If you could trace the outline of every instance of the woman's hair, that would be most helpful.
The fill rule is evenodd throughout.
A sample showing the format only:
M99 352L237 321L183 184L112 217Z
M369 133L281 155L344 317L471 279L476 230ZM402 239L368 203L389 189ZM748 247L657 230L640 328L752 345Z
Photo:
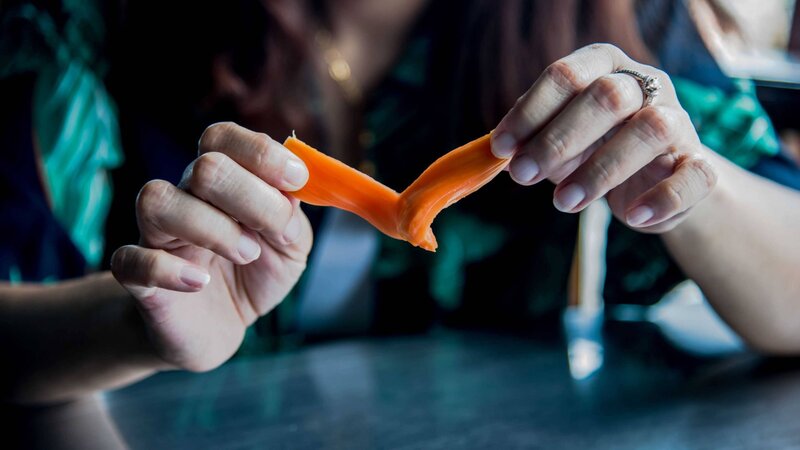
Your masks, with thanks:
M236 119L239 114L234 104L216 84L213 75L214 65L222 61L243 81L252 87L267 82L274 96L267 100L278 118L286 107L282 102L291 86L295 86L303 58L303 41L283 19L281 4L293 2L267 0L203 1L190 3L139 0L127 3L115 29L115 48L111 55L112 63L111 88L125 112L146 116L158 125L170 124L163 129L185 135L198 135L204 126L215 121Z
M266 102L276 120L290 116L289 128L302 129L310 125L309 102L291 95L309 95L308 80L302 72L309 40L314 35L298 17L320 11L321 1L253 0L194 2L189 7L178 2L128 1L116 56L114 84L123 103L146 110L158 102L192 107L184 111L150 110L150 114L162 114L174 127L176 117L190 117L194 123L202 124L222 118L237 118L236 108L215 83L212 74L213 65L223 59L240 79L253 87L263 83L270 94ZM453 50L463 54L459 61L478 61L482 109L487 128L491 128L548 64L587 43L605 41L619 45L637 59L647 59L648 55L638 30L634 9L638 3L668 3L673 0L467 0L457 6L466 9L461 48Z
M470 33L480 33L479 44L483 112L488 127L493 126L548 65L582 46L597 42L612 43L620 47L636 60L649 63L653 63L653 58L648 50L640 33L636 10L641 7L657 8L662 14L673 0L480 0L475 2L470 15ZM472 49L461 49L466 53Z

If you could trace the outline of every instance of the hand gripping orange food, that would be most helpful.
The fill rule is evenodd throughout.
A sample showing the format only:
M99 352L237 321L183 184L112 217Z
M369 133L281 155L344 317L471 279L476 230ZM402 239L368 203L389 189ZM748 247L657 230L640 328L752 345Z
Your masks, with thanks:
M436 216L444 209L488 183L507 166L509 159L500 159L491 154L490 133L448 153L437 160L429 167L405 190L400 194L363 173L333 158L322 153L293 137L287 138L283 145L303 160L309 170L309 180L303 188L291 194L303 202L320 206L333 206L359 215L385 234L431 251L436 251L437 244L431 225Z

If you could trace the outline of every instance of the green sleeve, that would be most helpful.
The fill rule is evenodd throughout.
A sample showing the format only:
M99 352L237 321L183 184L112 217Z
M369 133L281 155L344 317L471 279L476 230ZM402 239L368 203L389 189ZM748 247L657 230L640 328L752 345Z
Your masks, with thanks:
M0 20L0 62L0 78L23 74L35 74L33 105L33 122L54 214L91 267L99 267L104 249L104 226L112 195L108 171L120 165L123 157L119 136L115 105L105 88L102 78L104 67L100 50L105 32L98 5L91 1L66 0L60 5L67 18L62 26L57 26L50 13L31 4L24 4L7 12Z

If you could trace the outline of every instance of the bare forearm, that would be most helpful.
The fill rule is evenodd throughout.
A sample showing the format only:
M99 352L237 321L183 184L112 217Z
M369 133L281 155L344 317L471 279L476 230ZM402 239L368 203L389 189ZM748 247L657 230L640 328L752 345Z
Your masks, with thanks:
M795 312L800 301L800 241L796 236L800 222L800 194L741 170L716 155L711 155L720 173L719 184L710 196L696 208L685 222L663 236L668 248L687 275L698 283L716 310L743 338L756 348L771 353L800 353L800 319Z
M73 281L47 286L38 285L0 286L0 356L11 363L0 378L4 378L2 398L15 402L48 402L74 399L98 390L116 387L146 377L159 367L159 362L150 349L141 320L129 295L107 272Z

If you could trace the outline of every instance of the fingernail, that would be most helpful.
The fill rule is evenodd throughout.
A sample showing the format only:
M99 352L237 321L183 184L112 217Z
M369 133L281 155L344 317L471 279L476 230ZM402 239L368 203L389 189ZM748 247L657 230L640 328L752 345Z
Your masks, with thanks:
M288 159L284 169L284 181L295 189L301 189L306 183L309 176L308 170L304 164L294 159Z
M189 266L184 266L179 273L179 277L182 282L188 286L194 288L202 288L210 282L210 275L202 270Z
M251 237L245 234L240 237L237 249L242 259L248 262L255 260L260 254L261 248L257 241Z
M301 231L301 221L298 213L294 213L287 225L283 233L283 237L287 244L294 243L300 237Z
M570 212L578 206L586 197L586 192L579 184L572 183L559 190L554 199L554 204L557 209L563 212Z
M629 213L626 216L626 220L629 226L638 226L646 222L651 219L654 215L654 210L650 207L646 205L642 205L635 208Z
M516 139L508 133L501 133L498 135L493 137L491 144L492 144L492 153L498 158L502 158L504 159L513 156L516 145Z
M509 171L513 179L519 183L530 183L539 173L539 167L535 160L529 155L523 154L516 157L510 164Z

